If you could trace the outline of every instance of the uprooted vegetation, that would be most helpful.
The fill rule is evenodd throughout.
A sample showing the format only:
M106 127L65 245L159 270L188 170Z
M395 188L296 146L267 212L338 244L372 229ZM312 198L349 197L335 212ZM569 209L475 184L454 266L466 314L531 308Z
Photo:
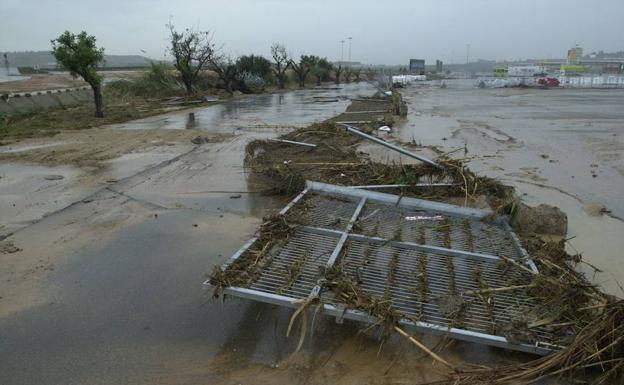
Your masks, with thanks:
M333 123L318 123L305 128L296 130L281 137L283 139L316 144L315 148L300 146L267 140L255 140L247 145L245 164L251 171L254 182L260 183L268 193L291 195L302 190L306 180L311 180L340 185L351 185L400 184L405 186L398 189L401 195L434 200L446 200L452 197L458 197L475 202L480 195L487 197L491 205L507 212L514 203L512 189L493 179L475 175L463 163L449 159L443 159L439 161L445 168L440 170L427 165L402 164L394 163L389 164L372 161L367 155L356 150L363 140ZM444 188L418 186L419 183L446 183L455 184Z
M322 272L323 287L331 291L334 300L346 304L349 308L364 311L379 320L378 325L383 327L386 336L392 329L407 338L449 369L448 380L436 383L462 384L525 383L556 375L575 377L584 372L599 384L616 384L624 373L624 302L602 292L574 269L574 265L581 262L580 256L568 255L564 250L564 242L546 242L536 237L524 239L524 243L540 273L533 272L518 261L504 258L499 267L503 272L516 268L532 277L528 284L515 286L512 280L506 288L490 288L478 270L473 272L473 279L479 283L480 289L470 293L491 304L491 294L499 290L522 292L539 304L533 309L516 309L518 314L510 324L498 324L492 317L492 328L501 330L508 339L517 343L530 343L535 337L531 331L537 327L545 327L556 337L552 345L564 347L553 354L527 362L494 367L466 365L458 366L450 363L405 332L399 322L406 315L394 307L388 294L398 267L396 258L390 258L388 264L389 278L384 295L373 295L363 289L357 275L348 273L343 259L344 251L335 266ZM290 212L285 215L275 215L268 217L259 232L259 240L240 258L225 269L216 266L210 279L217 292L228 286L248 287L257 277L263 267L271 264L276 249L285 243L297 227L301 212ZM439 306L452 320L452 326L461 327L464 311L469 301L467 292L459 293L449 286L449 295L437 298ZM306 309L319 306L326 298L313 297L302 301L299 309L294 313L289 326L289 333L295 319L301 316L303 331L306 324ZM425 260L422 261L420 278L414 284L415 294L426 302L429 294ZM290 285L298 278L302 263L283 272L285 282ZM302 331L297 349L301 347L305 333ZM599 373L590 369L599 369Z
M348 273L344 263L344 249L333 267L321 273L324 287L330 290L338 301L375 317L386 331L395 330L451 370L447 374L448 379L437 383L461 384L520 383L534 382L550 376L566 376L577 379L581 373L596 384L622 383L624 376L624 301L603 292L574 268L583 261L580 255L569 255L565 250L565 240L558 242L545 241L535 235L523 233L521 241L540 272L528 269L521 259L502 258L497 267L504 276L510 269L525 275L526 280L518 282L511 275L505 287L491 288L480 270L475 267L469 274L479 289L472 292L461 292L455 287L453 278L448 283L448 295L436 298L431 297L426 254L420 257L414 272L413 294L422 304L433 300L452 321L452 326L461 326L468 301L465 295L472 294L483 307L492 333L501 334L513 343L533 343L536 338L532 330L537 327L545 328L555 337L551 342L556 352L528 362L492 367L465 365L460 367L453 365L408 334L400 326L398 321L406 316L394 308L390 297L372 295L361 289L358 274ZM301 191L306 179L341 185L401 184L399 195L442 201L459 200L468 203L483 196L497 215L515 215L518 200L512 188L492 179L478 176L460 161L442 157L437 161L445 168L439 169L427 165L385 164L375 162L356 149L362 141L331 121L296 130L281 137L287 140L316 144L314 148L273 141L253 141L247 147L246 164L255 180L264 184L267 192L290 196ZM271 251L285 242L297 226L300 212L269 217L259 232L259 239L250 250L226 269L215 268L211 281L218 291L228 286L249 286L264 264L270 263ZM519 293L537 303L532 309L509 309L514 313L509 324L499 324L493 314L495 294L503 291ZM304 330L306 309L323 301L318 297L310 297L293 315L288 332L296 318L302 316ZM447 227L443 221L435 231L445 247L450 248L452 239ZM388 283L392 280L398 269L397 258L391 257L388 263ZM295 266L285 273L287 283L295 281L301 266ZM452 260L442 260L442 266L450 278L455 276ZM451 186L440 188L416 186L428 182L448 182ZM465 241L470 249L475 241L468 237ZM364 254L363 260L370 259L370 246ZM365 125L361 127L370 131L373 125ZM298 347L302 344L304 335L302 331ZM394 238L401 240L401 234L394 234ZM387 119L387 114L378 119Z

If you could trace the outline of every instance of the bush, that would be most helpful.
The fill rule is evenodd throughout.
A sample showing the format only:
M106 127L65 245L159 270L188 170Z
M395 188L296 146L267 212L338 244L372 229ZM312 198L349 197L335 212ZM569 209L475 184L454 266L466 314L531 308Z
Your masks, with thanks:
M164 63L152 63L149 69L144 73L140 79L136 80L118 80L107 83L107 88L116 93L124 95L130 95L146 97L159 97L179 94L182 89L173 74L170 67Z

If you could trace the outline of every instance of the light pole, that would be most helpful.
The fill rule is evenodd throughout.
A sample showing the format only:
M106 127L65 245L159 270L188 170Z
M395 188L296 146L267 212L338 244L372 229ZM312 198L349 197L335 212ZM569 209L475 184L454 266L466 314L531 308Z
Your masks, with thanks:
M352 37L351 37L346 38L349 40L348 53L348 61L351 62L351 47Z
M345 41L343 40L340 41L341 45L341 56L340 61L342 62L344 58L344 45Z
M466 64L470 63L469 62L470 45L470 44L465 45L467 46L466 57Z

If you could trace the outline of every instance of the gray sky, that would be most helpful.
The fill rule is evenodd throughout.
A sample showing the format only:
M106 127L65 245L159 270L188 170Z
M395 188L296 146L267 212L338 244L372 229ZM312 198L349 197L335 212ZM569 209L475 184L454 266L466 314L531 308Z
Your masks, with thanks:
M340 40L352 35L352 59L366 63L383 64L406 63L409 58L424 58L430 63L438 57L445 62L462 63L466 61L466 45L470 44L470 59L564 58L567 50L576 43L584 47L586 52L624 50L624 0L514 0L386 0L184 0L172 1L150 0L49 0L0 0L0 51L49 50L49 41L67 29L76 32L83 30L95 35L108 54L141 54L141 48L152 58L163 58L167 41L166 23L171 15L177 27L195 26L215 32L215 41L232 55L255 53L267 55L272 42L281 41L292 54L311 53L335 60L340 58ZM345 43L344 58L348 57L348 43Z

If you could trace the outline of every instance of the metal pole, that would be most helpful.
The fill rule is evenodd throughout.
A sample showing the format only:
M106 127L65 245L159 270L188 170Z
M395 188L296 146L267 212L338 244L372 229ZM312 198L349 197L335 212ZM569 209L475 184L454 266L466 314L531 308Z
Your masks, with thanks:
M438 168L443 168L442 166L435 162L427 158L413 153L395 145L375 137L367 134L354 127L347 124L341 123L336 123L345 127L350 132L365 138L382 145L386 147L394 150L402 154L421 161L428 164Z
M349 42L348 51L348 61L351 62L351 47L352 37L348 37Z

